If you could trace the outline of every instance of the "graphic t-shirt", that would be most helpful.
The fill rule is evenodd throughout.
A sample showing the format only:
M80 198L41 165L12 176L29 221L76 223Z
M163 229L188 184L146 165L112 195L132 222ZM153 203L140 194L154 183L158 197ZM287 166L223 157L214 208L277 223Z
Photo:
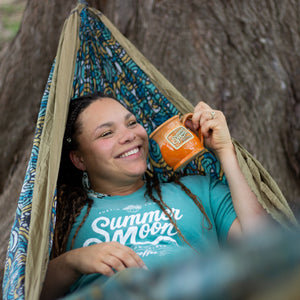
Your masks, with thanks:
M142 258L149 270L176 257L176 253L182 253L182 250L193 251L191 247L182 240L172 224L157 204L145 195L146 189L144 185L142 188L132 194L124 196L108 196L101 199L96 198L87 218L77 235L74 243L73 249L98 243L116 241L131 248ZM228 186L208 176L195 176L188 176L181 178L181 182L187 187L198 197L212 225L211 230L206 219L194 202L181 188L177 183L161 183L162 198L169 208L180 231L191 246L200 252L206 251L211 247L218 247L226 242L228 231L236 216L233 206ZM88 208L84 207L73 225L66 250L70 250L71 241ZM73 285L72 290L91 282L102 274L94 274L90 275L84 275Z

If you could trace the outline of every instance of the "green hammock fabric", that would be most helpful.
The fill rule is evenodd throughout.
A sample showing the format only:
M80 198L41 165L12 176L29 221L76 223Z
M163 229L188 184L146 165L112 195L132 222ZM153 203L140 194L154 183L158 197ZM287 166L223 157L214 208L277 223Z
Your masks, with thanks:
M51 249L55 219L56 189L56 181L58 173L64 131L70 98L100 90L111 94L124 104L134 110L149 134L160 124L175 114L193 111L193 107L156 69L110 22L102 13L83 4L79 4L71 13L63 26L56 57L42 101L32 153L32 157L27 172L22 193L19 201L21 209L17 212L7 256L3 285L4 299L38 299L46 271ZM284 226L289 227L296 225L295 218L287 202L275 182L258 161L251 156L238 142L234 141L239 163L242 170L250 186L257 196L259 201L272 217ZM211 153L208 152L188 167L189 172L194 172L198 168L203 172L210 172L222 180L226 180L218 162ZM164 178L165 170L170 171L161 158L154 145L150 145L152 167ZM94 65L98 65L98 60L102 59L106 62L98 69L81 67L93 60ZM91 34L91 40L85 41L80 37L87 33ZM97 54L103 50L103 57ZM126 71L130 75L126 78ZM94 42L99 45L94 47ZM22 225L23 219L26 226Z

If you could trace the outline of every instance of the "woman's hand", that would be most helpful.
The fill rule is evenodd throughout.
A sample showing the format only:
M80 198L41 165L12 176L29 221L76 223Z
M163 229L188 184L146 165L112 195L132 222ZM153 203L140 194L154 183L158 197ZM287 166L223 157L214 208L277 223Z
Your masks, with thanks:
M229 231L229 237L235 236L239 234L239 232L247 232L256 230L260 225L260 221L264 219L267 214L258 201L256 195L252 192L239 166L234 146L232 142L231 137L224 114L220 111L214 110L204 102L201 102L196 105L191 122L185 124L195 131L201 130L204 140L205 146L213 150L219 159L226 175L230 190L234 207L237 215L237 219L233 223Z
M73 270L80 274L84 274L99 273L109 277L113 275L117 272L122 270L126 268L134 267L141 268L146 268L146 267L143 261L132 249L117 242L105 242L90 246L76 249L69 252L68 261Z
M116 273L126 268L135 267L146 268L146 267L143 261L132 249L117 242L105 242L94 245L80 248L69 251L57 257L49 262L46 277L40 298L44 300L52 299L56 299L63 296L78 279L83 274L88 274L97 273L105 275L109 277Z
M210 106L203 102L199 102L195 107L192 119L192 129L197 132L201 127L201 132L204 138L204 143L206 147L214 151L217 156L219 157L228 150L233 151L233 145L231 139L231 137L224 114L220 111L216 110L213 110ZM186 126L189 126L188 122Z

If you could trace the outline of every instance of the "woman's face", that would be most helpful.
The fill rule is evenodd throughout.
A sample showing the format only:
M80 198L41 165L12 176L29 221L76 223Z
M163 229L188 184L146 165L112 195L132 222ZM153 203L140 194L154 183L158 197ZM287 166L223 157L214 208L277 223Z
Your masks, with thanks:
M140 182L143 175L147 167L146 163L148 151L148 137L146 131L141 125L137 123L135 116L119 103L115 100L108 98L103 98L93 102L79 115L80 131L78 137L79 149L71 152L70 157L76 167L87 172L93 189L98 192L114 194L108 190L115 191Z

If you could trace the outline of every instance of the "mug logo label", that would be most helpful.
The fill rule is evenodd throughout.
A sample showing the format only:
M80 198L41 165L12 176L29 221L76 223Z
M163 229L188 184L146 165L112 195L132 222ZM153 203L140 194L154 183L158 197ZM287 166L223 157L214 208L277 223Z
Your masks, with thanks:
M166 137L167 140L176 150L183 146L186 143L193 138L193 136L185 127L181 126L179 126L171 131Z

